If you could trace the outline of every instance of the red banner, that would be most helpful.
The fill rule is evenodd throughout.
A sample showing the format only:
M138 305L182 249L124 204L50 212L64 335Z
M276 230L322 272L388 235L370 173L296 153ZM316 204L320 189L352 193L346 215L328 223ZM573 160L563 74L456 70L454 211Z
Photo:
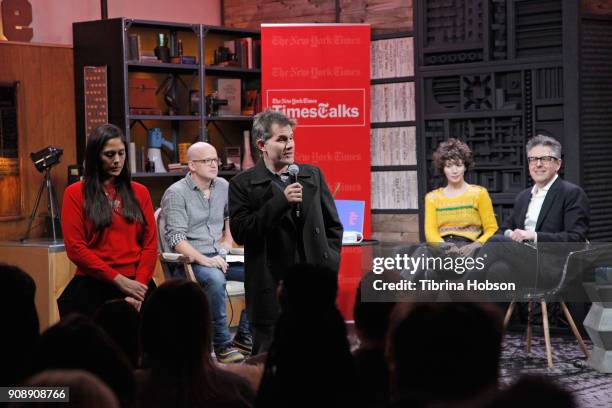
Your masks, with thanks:
M298 123L295 132L297 162L314 164L321 167L335 199L356 200L365 200L364 236L370 238L370 196L371 186L370 163L370 25L320 24L290 24L268 25L263 24L261 32L262 46L262 93L264 106L284 113Z
M336 199L365 201L364 228L364 237L369 238L371 232L370 209L371 200L370 145L370 25L320 24L282 24L278 25L262 25L261 35L262 45L262 94L264 107L280 111L298 122L295 132L296 150L296 161L318 165L322 168L330 190ZM339 290L337 303L345 318L351 320L356 288L363 273L371 268L371 247L364 248L344 247L339 275Z

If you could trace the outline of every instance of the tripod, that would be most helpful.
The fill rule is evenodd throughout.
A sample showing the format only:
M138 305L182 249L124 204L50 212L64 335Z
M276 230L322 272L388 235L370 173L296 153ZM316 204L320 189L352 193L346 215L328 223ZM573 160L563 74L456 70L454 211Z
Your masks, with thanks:
M46 188L47 192L47 206L51 219L53 242L57 241L56 222L60 221L59 211L57 205L57 200L55 196L55 192L51 180L50 171L51 167L44 168L44 176L38 191L34 207L31 213L27 230L25 236L20 240L23 242L28 240L31 232L32 224L35 218L40 202L43 190Z

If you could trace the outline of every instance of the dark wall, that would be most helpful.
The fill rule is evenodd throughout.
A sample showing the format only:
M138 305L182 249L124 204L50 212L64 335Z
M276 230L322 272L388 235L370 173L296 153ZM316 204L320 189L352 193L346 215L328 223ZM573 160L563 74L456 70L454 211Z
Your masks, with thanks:
M585 186L595 206L599 205L595 190L601 188L603 181L591 181L588 165L590 151L585 143L600 144L609 136L601 134L591 136L581 121L580 76L578 50L580 35L580 10L578 2L557 0L418 0L415 9L418 150L420 200L427 192L441 185L442 180L435 177L431 168L431 154L440 142L450 137L456 137L466 142L474 152L477 168L467 176L468 181L486 187L491 195L499 223L510 214L516 193L531 185L524 147L527 140L542 130L552 134L564 146L562 176L571 181ZM609 101L590 99L586 105L599 112ZM612 43L603 36L593 47L611 48ZM612 236L610 225L607 233L597 232L597 239Z

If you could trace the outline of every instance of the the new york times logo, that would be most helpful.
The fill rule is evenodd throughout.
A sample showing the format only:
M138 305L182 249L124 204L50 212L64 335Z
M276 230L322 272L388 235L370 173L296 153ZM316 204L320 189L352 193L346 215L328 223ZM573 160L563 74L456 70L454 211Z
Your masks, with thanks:
M330 105L329 103L319 103L313 107L288 107L287 105L279 104L273 104L272 109L282 112L285 115L291 118L297 119L310 118L319 118L323 119L330 118L358 118L360 114L359 108L345 104Z
M418 270L436 270L453 271L458 274L462 274L468 270L483 270L485 266L484 262L486 258L480 257L473 258L471 257L434 257L422 255L415 257L411 257L406 254L398 254L394 257L378 257L373 259L373 273L380 274L387 270L400 270L407 271L411 274L415 274Z

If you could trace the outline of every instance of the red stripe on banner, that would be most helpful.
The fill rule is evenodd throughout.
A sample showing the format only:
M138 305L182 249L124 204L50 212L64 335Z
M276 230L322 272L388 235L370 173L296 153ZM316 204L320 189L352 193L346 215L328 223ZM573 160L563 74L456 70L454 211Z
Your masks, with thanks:
M296 161L318 165L322 168L331 192L336 192L334 199L365 200L364 236L369 239L371 232L370 209L371 200L370 145L370 25L322 24L302 25L262 25L261 35L262 49L262 94L264 107L281 111L298 122L295 131ZM343 290L343 267L339 278L341 286L339 304L352 304L352 300L345 297L354 296L354 271L344 275L352 277L350 290ZM342 307L345 317L350 318L352 311Z

